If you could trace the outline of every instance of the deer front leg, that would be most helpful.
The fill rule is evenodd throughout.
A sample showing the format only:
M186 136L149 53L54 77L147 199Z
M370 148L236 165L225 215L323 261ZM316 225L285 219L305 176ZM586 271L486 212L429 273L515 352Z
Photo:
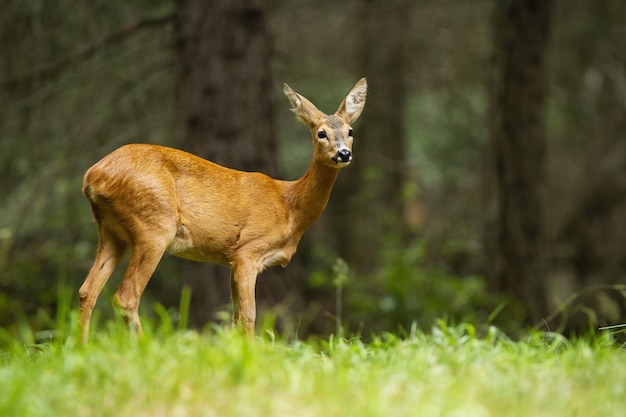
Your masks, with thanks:
M231 272L231 293L233 305L233 321L235 325L243 326L245 332L249 335L254 335L256 315L255 288L257 273L256 269L244 263L238 263L233 265Z
M233 324L237 325L240 319L239 308L240 310L239 301L239 296L234 273L234 268L231 268L230 273L230 277L231 299L233 307L233 313L232 318Z

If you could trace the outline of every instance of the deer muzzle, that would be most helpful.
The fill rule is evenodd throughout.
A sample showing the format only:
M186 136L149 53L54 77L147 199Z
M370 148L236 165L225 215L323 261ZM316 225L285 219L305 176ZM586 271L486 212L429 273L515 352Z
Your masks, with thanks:
M331 159L336 163L342 162L343 163L350 162L352 158L352 156L351 152L347 149L342 149L338 151L337 151L336 155Z

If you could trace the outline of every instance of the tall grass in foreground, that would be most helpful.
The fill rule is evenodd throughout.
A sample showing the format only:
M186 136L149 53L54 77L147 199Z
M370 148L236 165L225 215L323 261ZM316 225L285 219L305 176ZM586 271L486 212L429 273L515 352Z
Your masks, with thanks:
M415 331L403 338L388 334L377 337L370 343L334 338L312 342L285 342L269 337L250 340L233 330L214 330L208 334L172 329L149 331L144 338L133 340L121 326L99 331L87 347L76 346L72 337L42 345L25 346L15 343L0 354L0 416L7 416L414 416L600 416L621 415L626 407L625 357L623 349L604 336L593 340L569 341L558 335L534 334L519 342L512 342L494 329L479 339L471 325L449 327L441 324L429 335Z

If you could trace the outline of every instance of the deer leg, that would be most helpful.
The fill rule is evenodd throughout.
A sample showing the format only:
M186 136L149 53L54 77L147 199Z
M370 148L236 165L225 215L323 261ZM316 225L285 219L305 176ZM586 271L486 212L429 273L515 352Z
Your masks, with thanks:
M134 246L126 272L114 296L114 304L121 313L124 320L130 329L140 335L142 334L142 328L139 317L138 311L141 297L150 279L162 257L165 251L165 246L152 243L141 243Z
M233 299L233 307L234 311L233 318L236 325L242 325L248 335L253 335L254 331L256 315L255 289L257 273L257 269L245 264L237 264L233 266L231 278L231 288Z
M95 260L84 282L79 290L80 306L80 318L81 340L84 344L88 341L90 320L97 298L127 249L127 244L101 226L100 233L99 244Z
M235 279L234 272L234 268L231 268L230 278L231 298L233 306L233 313L232 320L235 325L239 324L240 318L240 314L239 295L238 290Z

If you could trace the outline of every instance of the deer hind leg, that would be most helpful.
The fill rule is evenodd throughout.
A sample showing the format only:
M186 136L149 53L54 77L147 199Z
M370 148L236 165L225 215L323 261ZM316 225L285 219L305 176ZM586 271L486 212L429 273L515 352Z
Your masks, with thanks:
M128 267L122 280L114 296L114 305L122 315L124 320L130 329L140 335L142 334L142 328L139 317L138 311L141 297L149 281L161 259L170 241L164 241L163 237L153 239L145 240L140 243L134 244Z
M100 233L99 244L96 257L89 273L79 290L80 304L80 319L81 339L83 343L87 343L89 332L90 319L98 297L106 283L126 251L127 249L127 244L116 236L116 235L100 225Z
M243 263L236 263L232 266L231 277L231 293L233 304L233 320L235 325L242 326L248 335L253 335L255 326L256 314L255 289L257 275L258 271L250 265Z

